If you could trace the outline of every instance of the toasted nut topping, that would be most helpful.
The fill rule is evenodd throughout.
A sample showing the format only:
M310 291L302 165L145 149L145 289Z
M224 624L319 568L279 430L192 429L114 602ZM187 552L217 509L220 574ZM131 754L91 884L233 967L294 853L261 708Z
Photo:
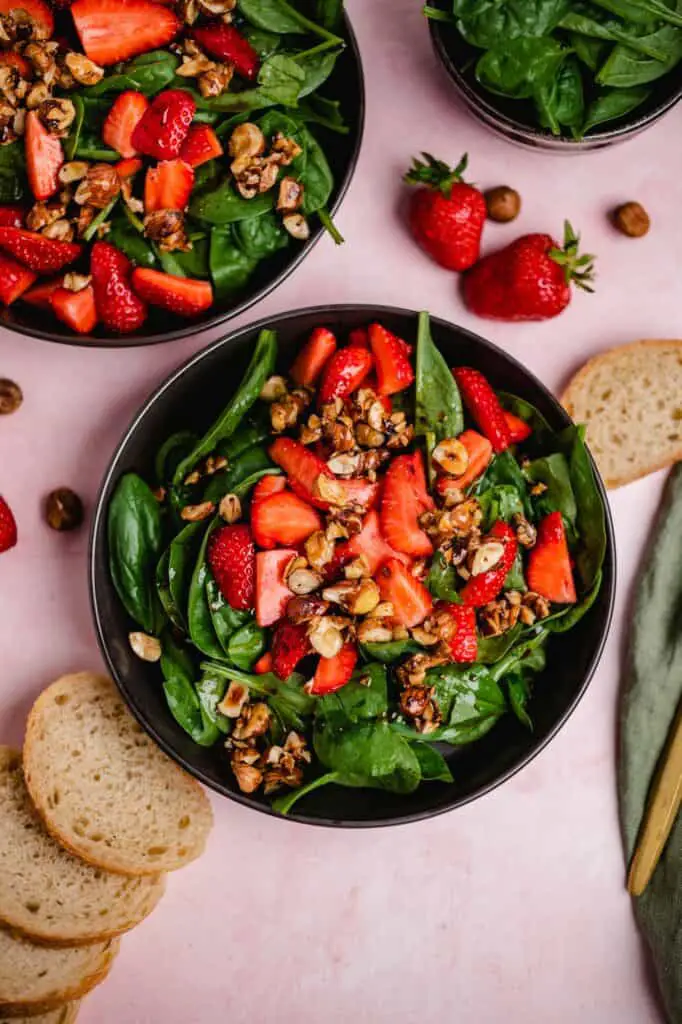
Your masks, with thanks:
M76 115L75 106L71 100L52 97L43 101L39 108L39 116L45 127L51 134L61 136L65 135L74 120Z
M331 457L327 462L327 466L335 475L345 477L351 477L358 471L360 464L361 457L359 453L354 454L342 453Z
M294 139L286 137L281 133L277 133L274 137L272 142L271 151L273 156L281 166L288 166L303 152L302 148Z
M241 502L238 496L232 493L227 493L221 500L219 506L219 513L221 517L226 523L231 524L237 522L241 517L242 513Z
M386 411L381 401L377 399L371 403L367 412L367 421L370 427L378 431L383 430L386 415Z
M23 400L23 394L21 389L18 384L8 379L0 379L0 415L8 415L13 413L18 410Z
M496 541L487 541L480 546L475 552L471 568L471 573L473 576L478 575L491 569L498 563L504 554L504 545Z
M270 726L270 712L266 703L259 702L252 705L245 705L232 733L232 738L236 740L243 740L256 738L265 734Z
M324 589L322 593L323 600L342 605L344 607L358 589L356 581L346 580L334 584Z
M70 242L73 240L75 232L74 228L70 221L66 219L59 219L43 229L41 233L47 238L60 241Z
M384 444L385 438L384 433L373 428L367 424L361 423L357 425L356 436L358 443L364 447L373 448L379 448Z
M516 531L517 540L521 546L527 549L534 547L537 539L537 530L522 514L514 514L513 521Z
M260 393L260 398L267 402L272 402L284 398L288 392L288 386L285 378L278 375L273 375L266 380Z
M332 560L334 553L334 545L327 537L323 531L315 531L306 541L304 547L307 558L313 568L320 569Z
M521 198L518 192L509 186L498 186L485 192L485 196L488 218L496 222L505 223L512 221L518 216L521 208Z
M73 182L82 180L86 175L90 165L85 161L72 161L64 164L60 169L58 173L59 181L63 184L69 184Z
M104 69L85 56L81 54L73 52L68 52L65 58L65 63L73 78L80 84L87 86L91 86L97 84L104 76Z
M225 469L228 465L228 461L226 457L221 455L209 455L205 460L203 467L204 474L210 476L221 470Z
M38 109L48 101L50 94L48 86L43 82L38 82L32 86L27 95L26 100L26 106L28 110Z
M231 719L238 719L244 706L249 698L249 692L248 687L241 683L236 681L231 681L227 690L222 700L217 706L217 710L222 714Z
M324 616L316 620L312 620L309 629L309 636L310 642L315 651L324 657L331 658L338 654L343 645L343 635L340 629L330 622L328 617Z
M248 121L235 127L230 137L228 148L229 155L235 160L238 158L259 156L264 152L266 143L264 135L258 126Z
M303 215L298 213L284 215L282 223L288 233L297 240L304 241L308 240L310 236L310 227L307 221Z
M280 181L276 208L278 212L287 213L292 213L299 209L303 202L304 194L304 186L292 177L286 176Z
M201 479L201 474L198 470L194 470L185 477L183 482L185 486L193 486L197 484Z
M360 623L357 632L357 638L360 643L379 643L390 642L392 639L392 630L375 619L369 618Z
M463 443L454 438L447 438L440 442L433 450L432 459L444 472L453 476L459 476L465 472L469 463L469 454Z
M378 586L373 579L363 579L357 591L351 596L346 605L348 611L354 615L365 615L370 613L380 602L380 594Z
M650 228L650 218L643 206L637 202L627 202L616 209L613 217L615 226L626 236L635 238L642 237L647 234Z
M325 474L321 474L313 481L313 495L323 501L336 505L343 505L346 497L343 487L339 482Z
M91 282L91 276L87 275L71 272L64 275L63 286L65 289L76 293L83 290L88 287Z
M215 510L215 504L209 500L195 505L189 505L182 508L180 515L183 520L189 522L193 522L202 521L212 515Z
M74 201L80 205L88 205L97 209L103 209L120 194L121 182L118 174L113 166L103 163L89 165L86 176L81 180L74 196Z
M232 770L240 790L242 792L246 794L251 794L257 790L263 780L263 774L262 770L254 765L250 765L239 759L235 756L242 754L242 751L235 750L231 762Z
M298 596L290 599L287 604L286 611L287 618L294 623L300 623L309 621L314 618L325 615L329 608L329 604L317 596Z
M82 524L84 517L83 503L78 495L72 490L68 488L60 488L51 492L47 497L45 507L45 514L47 523L52 529L62 532L74 530Z
M284 576L287 581L290 575L300 569L303 569L307 567L307 562L305 557L301 556L294 556L288 564L285 570Z
M364 555L361 555L347 564L344 568L344 572L346 579L351 580L361 579L370 575L370 570L368 560Z
M412 638L418 643L425 647L434 646L440 642L438 634L430 631L423 627L413 627L411 632Z
M289 574L287 581L287 585L292 592L297 595L306 595L318 589L321 585L323 581L321 576L312 570L307 568L298 568Z
M128 637L130 646L136 656L142 660L149 662L156 662L160 660L162 652L161 648L161 644L158 638L151 636L143 632L131 632Z
M392 618L395 613L393 603L389 601L382 601L368 614L373 618Z

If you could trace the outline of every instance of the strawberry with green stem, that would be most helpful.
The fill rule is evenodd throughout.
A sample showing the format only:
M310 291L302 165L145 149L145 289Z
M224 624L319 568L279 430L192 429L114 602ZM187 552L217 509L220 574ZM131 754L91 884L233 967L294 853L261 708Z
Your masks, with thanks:
M409 213L410 230L419 245L441 266L457 272L468 270L479 258L481 236L487 213L484 196L476 187L463 181L462 176L467 166L468 158L465 154L455 169L427 153L423 153L423 161L414 158L412 168L403 178L407 184L420 186L411 198Z

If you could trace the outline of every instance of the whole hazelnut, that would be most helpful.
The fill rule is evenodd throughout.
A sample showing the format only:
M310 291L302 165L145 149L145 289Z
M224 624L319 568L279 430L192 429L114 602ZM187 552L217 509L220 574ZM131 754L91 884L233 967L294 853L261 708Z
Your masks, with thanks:
M507 223L517 218L521 208L521 198L518 192L509 186L499 186L486 191L485 196L488 218L496 222Z
M631 201L618 207L613 213L613 222L617 229L626 236L635 238L645 236L650 228L650 218L646 211L639 202Z
M47 523L52 529L62 532L76 529L82 524L84 517L84 511L82 502L79 496L69 488L60 488L51 492L47 497L45 507L45 512Z
M8 415L16 411L22 403L23 399L23 394L21 388L15 382L8 379L0 379L0 415Z

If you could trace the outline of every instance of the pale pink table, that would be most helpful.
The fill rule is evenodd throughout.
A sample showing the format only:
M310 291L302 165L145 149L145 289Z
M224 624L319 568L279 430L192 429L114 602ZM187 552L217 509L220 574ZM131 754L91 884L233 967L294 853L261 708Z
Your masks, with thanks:
M629 594L660 494L661 474L617 492L611 497L618 541L619 577L615 622L600 669L578 710L548 749L510 783L464 809L408 827L359 833L314 829L266 818L214 797L216 824L204 859L170 879L167 896L154 916L126 940L111 977L84 1005L82 1024L376 1024L450 1021L465 1024L642 1024L660 1020L623 884L623 864L617 826L614 763L619 661ZM348 0L364 56L369 99L365 142L353 186L337 221L348 242L340 251L325 239L294 276L248 318L313 304L356 301L422 308L481 332L522 360L554 390L587 355L613 344L645 337L682 337L680 293L682 180L682 107L639 139L603 153L570 160L515 148L488 133L460 109L434 57L416 0ZM90 619L86 572L87 530L76 536L54 535L41 521L40 498L54 486L71 485L91 503L110 453L137 406L166 374L210 339L202 338L144 350L90 351L53 346L4 332L0 350L0 375L17 379L26 394L20 414L0 421L0 487L19 519L20 545L0 560L0 718L2 741L21 742L26 711L40 688L64 671L102 665ZM487 228L487 248L528 230L559 232L565 216L582 229L588 250L599 253L599 289L593 297L580 295L555 323L515 327L476 321L463 310L454 278L422 257L405 234L399 215L401 176L411 154L423 148L452 161L468 150L471 178L484 187L504 182L517 186L525 203L517 225ZM633 241L615 235L605 218L610 206L632 198L644 203L654 223L648 239Z

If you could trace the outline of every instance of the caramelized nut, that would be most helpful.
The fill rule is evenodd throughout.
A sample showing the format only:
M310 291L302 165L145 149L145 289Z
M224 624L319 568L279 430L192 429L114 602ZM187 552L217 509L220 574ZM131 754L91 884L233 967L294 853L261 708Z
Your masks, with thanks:
M60 488L51 492L47 497L45 507L45 514L48 525L53 529L60 532L72 531L82 525L84 514L83 504L79 496L72 490L68 488Z
M189 522L195 522L202 521L212 515L215 510L215 504L209 500L195 505L188 505L181 509L180 515L183 520Z
M13 413L18 410L23 400L23 394L21 389L18 384L8 379L0 379L0 415L8 415Z
M435 446L432 455L433 461L446 473L453 476L461 476L466 470L469 463L469 454L464 444L455 438L446 438Z
M156 662L160 660L162 653L160 639L139 631L130 633L128 638L130 646L136 656L142 660L149 662Z
M238 521L241 517L242 513L241 502L238 496L232 493L227 493L221 500L219 506L219 513L222 519L228 524L232 524Z

